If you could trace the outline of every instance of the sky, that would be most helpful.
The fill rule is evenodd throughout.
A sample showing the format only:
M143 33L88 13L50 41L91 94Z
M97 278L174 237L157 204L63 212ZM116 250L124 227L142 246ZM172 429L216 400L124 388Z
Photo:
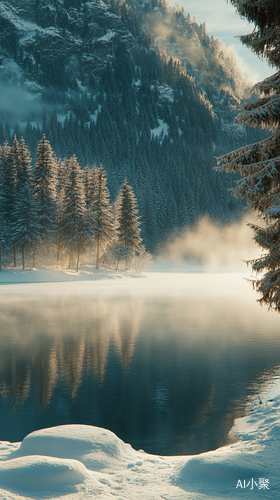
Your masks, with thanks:
M253 29L253 25L242 19L236 12L232 5L225 0L168 0L169 5L178 5L184 8L185 12L190 13L191 17L195 16L198 23L206 22L207 31L210 36L212 35L224 42L235 52L240 66L245 76L250 80L255 83L262 80L275 72L274 68L269 67L267 63L263 61L250 51L250 49L242 45L236 36L251 33Z

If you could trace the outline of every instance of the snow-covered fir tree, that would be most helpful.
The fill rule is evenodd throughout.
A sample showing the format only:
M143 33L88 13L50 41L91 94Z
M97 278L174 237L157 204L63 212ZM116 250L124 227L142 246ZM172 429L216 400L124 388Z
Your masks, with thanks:
M7 229L7 225L3 210L3 203L0 195L0 272L2 269L2 256L7 247L8 234Z
M64 160L57 159L56 177L57 187L57 191L59 192L63 189L67 175L67 170L69 162L67 158L62 159Z
M125 256L127 266L130 259L135 253L137 251L141 251L139 246L142 240L140 236L140 223L138 214L137 203L132 187L128 185L126 179L119 191L115 205L116 205L116 231L119 244L122 245L129 250L129 256Z
M62 161L58 158L57 167L57 182L56 205L56 230L57 252L57 265L59 264L59 260L62 249L62 235L63 213L63 205L65 193L65 185L67 181L68 168L69 164L69 160L65 157Z
M91 170L87 165L83 172L84 185L84 189L85 201L87 209L89 210L91 206L94 201L94 197L96 181L96 176L98 171L95 166Z
M86 222L86 208L83 189L83 183L81 169L78 163L75 154L69 161L68 174L64 191L62 209L63 209L61 217L60 232L61 236L60 241L64 250L69 252L69 269L74 256L76 257L76 269L78 273L80 256L85 251L90 229Z
M279 49L280 41L280 5L279 0L260 0L256 1L240 0L231 0L239 14L255 25L252 33L244 36L240 36L241 41L259 56L263 57L277 70L274 75L255 85L252 90L259 95L245 105L237 118L238 122L247 125L262 127L266 127L271 130L271 135L263 141L248 145L221 157L219 161L223 163L221 168L229 172L238 172L242 177L237 183L234 194L238 197L247 199L259 217L264 223L264 227L251 224L256 242L264 251L260 257L248 262L254 271L261 276L256 279L252 280L254 288L261 294L260 303L268 305L270 309L280 312L280 127L280 53Z
M11 215L12 209L14 205L15 187L15 175L13 167L13 161L12 150L7 141L5 141L4 145L0 149L0 161L1 183L1 189L4 195L5 193L4 209L7 219Z
M95 229L94 225L95 223L95 219L93 211L93 207L95 198L96 182L96 178L98 171L95 166L91 169L87 166L82 172L83 178L83 187L85 203L86 208L85 217L85 223L88 230L85 236L86 240L85 243L87 247L91 247L94 240Z
M35 234L39 226L39 220L35 225L35 214L38 218L38 211L35 207L36 204L34 198L31 185L31 158L29 149L27 148L23 136L19 143L15 135L12 150L14 167L15 185L14 206L12 212L12 223L10 227L10 234L13 242L14 254L14 266L16 262L16 251L19 247L22 257L22 267L25 268L25 248L31 249L35 252L39 239ZM30 208L30 212L29 216L24 211L23 219L20 215L20 209L25 205ZM34 228L34 235L32 232Z
M56 223L57 227L56 235L57 237L57 264L58 266L60 255L62 250L63 244L63 234L62 230L63 226L63 206L65 194L65 191L64 186L59 192L57 195L56 205L57 211Z
M13 213L14 207L16 203L16 197L20 189L20 183L17 182L19 171L20 173L20 159L19 144L16 135L14 137L13 144L11 149L12 161L12 170L14 178L13 180L14 182L14 204L10 214L12 221L12 225L10 226L12 229L12 226L15 221L14 215ZM14 267L16 267L16 247L13 243L13 255Z
M21 171L20 162L20 158L19 143L17 139L16 134L14 137L13 144L11 149L13 165L14 180L15 186L15 191L17 191L17 189L20 189L20 183L17 182L18 178L19 176L20 178L20 169Z
M16 162L17 168L15 174L16 188L16 192L21 191L23 187L31 185L31 159L30 152L26 145L23 136L18 144L18 162Z
M12 242L15 248L19 248L22 259L22 269L25 270L25 259L27 251L32 251L33 257L41 243L41 238L42 228L40 223L39 208L35 199L34 194L31 188L28 184L24 184L21 189L18 190L14 210L14 221L11 226L12 234Z
M107 245L112 241L114 234L114 227L112 209L110 202L110 194L107 185L107 177L104 169L101 165L94 173L94 180L95 184L94 191L94 198L90 210L92 219L91 222L94 234L93 238L96 246L96 269L99 269L99 259L101 251L105 251Z
M7 223L5 211L5 205L6 201L5 196L5 192L3 188L2 164L1 159L2 155L2 151L0 147L0 272L2 269L2 255L5 250L6 250L7 242L8 231L7 230Z
M42 228L42 242L48 250L55 241L56 225L56 207L55 203L56 197L57 175L57 164L55 156L50 144L44 135L42 140L38 142L35 166L33 173L33 180L35 197L39 207L40 215L40 224Z
M0 149L0 202L1 222L0 220L1 228L1 252L9 250L11 224L13 220L13 210L15 202L15 180L13 164L12 150L7 141L6 141Z

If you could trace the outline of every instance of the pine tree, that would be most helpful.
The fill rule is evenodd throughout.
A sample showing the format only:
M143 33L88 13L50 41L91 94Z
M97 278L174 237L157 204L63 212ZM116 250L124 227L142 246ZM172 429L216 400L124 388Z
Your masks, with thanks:
M90 209L94 201L95 193L96 182L96 178L98 171L98 169L94 166L91 170L87 165L83 172L84 186L85 201L87 210L91 210Z
M265 223L265 227L250 224L254 232L254 240L265 251L259 258L249 261L253 271L261 274L261 278L252 280L253 286L261 294L260 303L268 305L270 309L280 312L280 131L279 127L280 119L280 53L279 49L280 37L279 25L280 21L280 4L278 0L231 0L239 14L255 25L253 33L240 37L242 42L258 55L267 59L270 65L275 66L277 71L274 75L255 85L252 90L259 95L246 104L237 118L238 123L248 125L269 128L272 133L268 138L260 142L246 146L223 156L218 160L224 164L221 168L229 172L238 172L242 177L238 182L233 192L235 196L247 199L259 218Z
M80 256L86 250L86 243L90 229L86 223L86 207L84 197L82 176L80 167L75 156L74 156L69 160L68 175L66 182L63 200L63 210L61 220L61 239L63 247L69 251L69 269L71 266L71 262L75 254L77 255L77 271L78 273Z
M2 221L2 229L6 227L5 233L6 235L5 237L6 247L9 247L10 237L10 232L11 224L13 221L13 211L15 203L15 180L13 159L12 150L7 141L6 141L1 149L0 160L0 168L1 184L0 189Z
M35 197L39 207L39 221L42 228L41 231L41 235L42 243L46 245L47 249L49 250L55 239L56 228L56 207L55 203L56 199L57 173L57 163L53 151L49 142L44 135L42 140L38 142L35 167L33 173L33 180Z
M23 136L17 146L17 152L18 158L14 158L14 162L16 167L15 176L15 181L16 193L22 190L23 187L30 186L31 182L31 162L30 151L26 146ZM16 136L15 139L16 142Z
M59 263L60 254L63 246L63 209L64 205L65 191L64 187L62 187L59 192L57 196L56 204L57 210L56 225L57 223L57 267Z
M94 193L94 199L91 208L92 222L91 222L94 234L93 238L96 245L96 269L99 269L99 258L101 251L104 251L107 245L112 241L114 234L114 228L112 210L110 203L110 195L108 190L106 173L102 166L95 170L94 177L95 184Z
M2 256L7 247L8 236L7 227L7 222L4 214L3 207L3 200L0 194L0 272L2 269Z
M12 224L12 242L14 246L20 249L22 258L22 269L25 270L25 261L26 251L30 250L35 253L41 241L41 226L39 220L39 213L38 206L34 198L34 195L30 186L25 184L19 189L14 209L14 221Z
M94 224L95 218L93 212L93 205L95 197L96 180L96 176L98 171L95 167L91 169L87 166L83 171L82 175L83 179L83 185L85 204L86 209L85 214L85 223L87 230L85 236L85 243L86 247L90 248L94 239L95 230L94 229Z
M12 153L13 168L14 174L15 186L16 190L17 188L19 189L20 184L18 184L18 173L19 175L21 169L20 164L20 156L19 143L17 139L16 134L14 137L13 144L11 149Z
M136 251L141 251L139 246L142 240L140 236L140 223L139 219L136 199L132 187L127 184L127 180L126 179L121 187L116 202L116 231L119 243L130 250L130 257L135 254ZM126 267L128 264L129 258L126 256Z
M22 189L25 186L30 186L30 178L31 162L30 153L25 144L23 137L19 143L15 134L12 148L9 147L7 142L4 144L2 160L3 181L3 188L5 191L5 196L4 207L6 221L9 226L10 233L10 237L13 241L14 267L16 267L16 247L14 235L12 233L16 220L15 207L21 195Z
M5 191L3 184L3 175L2 164L3 148L0 148L0 272L2 269L2 255L5 250L6 250L8 238L7 224L7 220L6 216L5 207L6 202Z
M17 180L18 176L19 171L20 173L20 159L19 144L16 136L14 136L14 139L12 149L11 147L12 159L13 166L12 168L14 176L14 194L15 196L14 203L16 203L16 195L18 194L20 187L20 185ZM17 246L13 245L13 253L14 267L16 267L16 247ZM12 211L12 222L14 223L15 220L13 210ZM11 225L11 230L13 226L14 225Z

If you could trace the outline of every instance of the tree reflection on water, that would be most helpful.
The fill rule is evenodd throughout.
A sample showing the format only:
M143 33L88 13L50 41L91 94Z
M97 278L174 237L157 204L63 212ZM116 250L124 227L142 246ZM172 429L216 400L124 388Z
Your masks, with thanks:
M228 433L235 418L242 415L252 387L265 372L270 373L279 363L277 355L280 345L277 322L257 308L250 311L250 321L246 314L241 314L240 302L221 296L216 301L207 293L201 301L193 294L181 297L168 294L153 297L126 292L117 294L65 294L50 296L15 297L0 306L1 329L0 340L0 440L20 441L28 433L39 428L70 423L88 424L108 428L137 449L142 448L147 452L161 454L192 454L214 449L229 442Z

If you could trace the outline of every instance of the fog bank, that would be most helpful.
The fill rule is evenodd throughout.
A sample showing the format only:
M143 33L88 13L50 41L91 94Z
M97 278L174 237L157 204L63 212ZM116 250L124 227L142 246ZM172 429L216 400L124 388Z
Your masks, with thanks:
M187 228L183 229L180 235L169 240L158 256L156 261L155 266L164 266L166 262L169 262L173 270L174 266L180 270L180 264L188 270L223 271L248 271L246 261L256 258L262 253L261 248L257 246L253 239L254 233L247 223L259 223L252 214L246 214L241 221L230 224L225 226L217 225L207 217L200 218L196 228L192 229Z

